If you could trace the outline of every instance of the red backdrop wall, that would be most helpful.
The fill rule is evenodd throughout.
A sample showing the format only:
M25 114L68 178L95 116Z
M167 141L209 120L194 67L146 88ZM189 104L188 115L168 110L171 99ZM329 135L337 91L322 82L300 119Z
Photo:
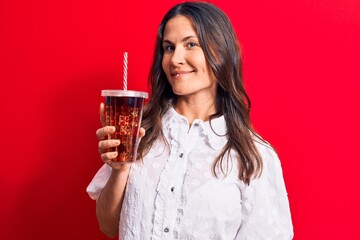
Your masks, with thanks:
M97 150L96 130L100 125L98 118L98 106L101 101L100 90L107 88L121 88L123 51L129 51L129 89L147 90L146 80L152 57L157 26L165 12L177 1L170 0L138 1L106 1L0 0L0 44L1 114L0 235L0 239L107 239L99 232L95 216L95 202L88 198L85 188L101 164ZM360 0L272 0L245 1L241 0L214 0L231 18L243 47L246 86L253 103L252 117L256 130L275 146L281 159L291 206L296 240L329 239L355 239L360 235L357 218L360 214L359 203L359 160L358 149L360 129L359 125L360 55Z

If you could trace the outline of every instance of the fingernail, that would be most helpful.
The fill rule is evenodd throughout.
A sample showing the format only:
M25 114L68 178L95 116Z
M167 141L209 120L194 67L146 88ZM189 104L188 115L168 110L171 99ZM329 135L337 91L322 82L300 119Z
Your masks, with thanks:
M113 140L114 144L119 145L120 144L120 140L114 140L114 142Z
M112 154L112 158L113 156L114 158L119 154L117 152L113 152Z

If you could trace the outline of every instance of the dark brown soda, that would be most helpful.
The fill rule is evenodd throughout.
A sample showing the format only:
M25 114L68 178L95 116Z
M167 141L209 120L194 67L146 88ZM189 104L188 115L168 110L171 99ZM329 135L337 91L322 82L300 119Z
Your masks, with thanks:
M138 143L138 137L139 129L141 125L142 111L144 102L144 98L138 97L123 97L105 96L106 116L106 124L111 126L115 126L116 130L115 133L110 136L110 139L120 139L120 145L116 147L110 148L107 150L112 152L117 150L118 155L115 161L120 162L132 162L136 160Z

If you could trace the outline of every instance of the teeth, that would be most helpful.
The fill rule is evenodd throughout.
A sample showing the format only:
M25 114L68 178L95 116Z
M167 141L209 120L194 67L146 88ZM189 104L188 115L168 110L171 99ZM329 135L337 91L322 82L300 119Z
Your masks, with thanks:
M188 72L184 72L186 73L178 73L174 76L185 75L183 74L188 74Z

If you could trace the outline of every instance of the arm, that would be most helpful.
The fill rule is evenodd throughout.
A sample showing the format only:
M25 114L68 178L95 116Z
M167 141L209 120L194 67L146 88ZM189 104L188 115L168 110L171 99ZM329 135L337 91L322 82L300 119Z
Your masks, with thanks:
M126 185L127 180L129 173L130 165L123 165L123 169L113 169L109 179L103 190L96 203L96 213L99 225L102 232L109 237L113 237L117 236L119 229L119 224L121 207Z
M241 188L242 200L242 216L243 218L241 226L237 235L236 240L260 240L267 239L276 240L280 239L285 240L291 240L293 237L293 229L288 199L279 159L275 152L272 149L262 146L260 150L263 160L263 170L260 177L252 180L249 186L244 184Z
M112 238L118 235L121 208L131 164L123 164L111 161L117 156L117 152L107 152L108 148L114 147L120 144L120 140L110 139L106 139L107 136L115 132L115 127L111 126L105 126L104 111L104 104L100 104L100 119L103 127L97 130L96 134L99 140L99 144L98 146L102 161L108 164L98 172L99 176L94 178L100 179L99 183L107 181L105 185L100 186L101 194L93 193L92 195L96 200L96 213L100 229L105 235ZM140 139L145 135L145 130L141 127L139 135Z

